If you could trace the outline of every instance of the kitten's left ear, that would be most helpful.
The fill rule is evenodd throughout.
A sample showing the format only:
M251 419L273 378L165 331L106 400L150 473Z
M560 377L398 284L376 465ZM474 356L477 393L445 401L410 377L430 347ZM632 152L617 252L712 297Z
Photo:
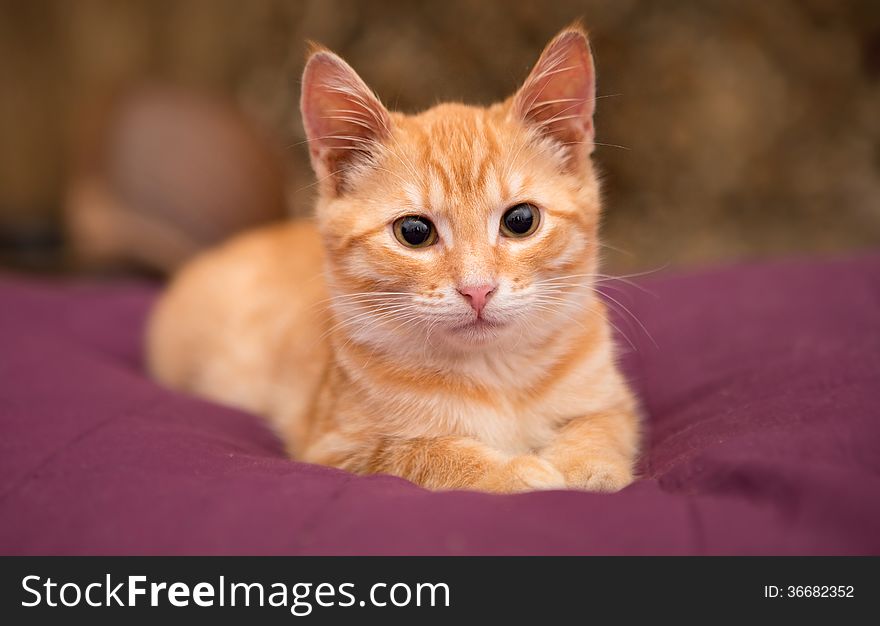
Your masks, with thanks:
M315 46L307 62L302 79L301 111L312 163L322 188L328 193L337 194L344 191L358 167L369 164L390 132L390 115L375 95L351 67L341 58L328 50Z
M576 164L587 158L594 148L595 70L592 56L586 34L580 26L573 26L562 31L548 44L523 85L513 98L512 111L521 121L536 128L543 134L555 140L565 147L568 157Z

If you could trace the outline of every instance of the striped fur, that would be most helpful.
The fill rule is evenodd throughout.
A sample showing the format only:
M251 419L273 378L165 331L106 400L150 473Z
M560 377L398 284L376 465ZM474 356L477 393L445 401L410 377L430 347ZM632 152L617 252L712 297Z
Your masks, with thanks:
M435 490L462 488L504 492L556 488L616 490L631 482L639 442L636 403L616 367L606 313L594 290L598 261L599 188L592 163L594 87L592 59L584 32L571 27L552 40L520 91L506 101L486 108L444 103L412 117L386 110L346 63L329 51L315 47L304 74L302 110L320 190L313 221L274 226L242 236L194 260L173 282L152 316L148 341L151 369L164 384L266 415L296 458L364 473L393 473ZM437 244L417 250L396 241L390 224L409 213L430 217L439 235ZM505 210L523 201L540 208L541 221L536 233L522 239L502 237L498 225ZM475 312L458 290L462 284L496 284L478 326Z

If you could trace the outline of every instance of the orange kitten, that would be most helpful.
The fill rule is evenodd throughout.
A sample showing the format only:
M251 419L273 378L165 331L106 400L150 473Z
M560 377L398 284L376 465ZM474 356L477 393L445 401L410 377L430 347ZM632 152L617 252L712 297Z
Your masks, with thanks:
M348 64L327 49L313 50L304 71L301 109L320 190L315 223L293 222L246 234L200 257L183 270L161 300L151 322L148 345L151 369L164 384L267 416L295 458L363 473L392 473L433 489L472 489L502 492L563 488L616 491L631 482L638 445L636 402L616 367L605 309L594 290L598 259L599 188L590 155L593 149L594 67L585 33L573 26L552 40L518 93L488 108L445 103L413 116L388 111Z

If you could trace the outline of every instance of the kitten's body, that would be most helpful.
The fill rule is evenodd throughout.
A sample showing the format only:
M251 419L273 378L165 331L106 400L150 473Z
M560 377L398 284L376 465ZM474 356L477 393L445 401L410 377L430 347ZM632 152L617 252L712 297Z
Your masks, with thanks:
M324 51L312 56L304 81L303 110L321 190L315 223L290 223L247 234L200 258L182 272L159 305L150 328L150 362L157 377L167 384L268 416L296 458L365 473L390 472L432 488L470 488L500 491L562 487L610 490L630 483L638 444L635 402L613 363L613 348L603 306L592 287L597 268L598 190L589 155L592 138L592 65L582 33L570 29L556 38L517 97L488 109L444 104L412 117L385 111L339 58ZM526 201L541 207L539 228L522 239L501 237L497 225L506 208ZM437 244L412 250L394 240L393 225L408 214L428 215L437 232ZM585 73L560 86L552 76L576 67ZM474 284L492 285L481 305L474 304Z

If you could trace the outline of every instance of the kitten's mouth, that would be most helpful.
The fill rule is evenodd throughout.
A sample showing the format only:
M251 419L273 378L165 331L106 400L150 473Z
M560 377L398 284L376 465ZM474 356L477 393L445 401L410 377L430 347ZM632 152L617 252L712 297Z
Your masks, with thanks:
M471 333L476 332L482 332L494 330L500 328L505 325L503 323L491 321L481 317L478 317L473 320L464 324L452 328L455 332L467 332Z

